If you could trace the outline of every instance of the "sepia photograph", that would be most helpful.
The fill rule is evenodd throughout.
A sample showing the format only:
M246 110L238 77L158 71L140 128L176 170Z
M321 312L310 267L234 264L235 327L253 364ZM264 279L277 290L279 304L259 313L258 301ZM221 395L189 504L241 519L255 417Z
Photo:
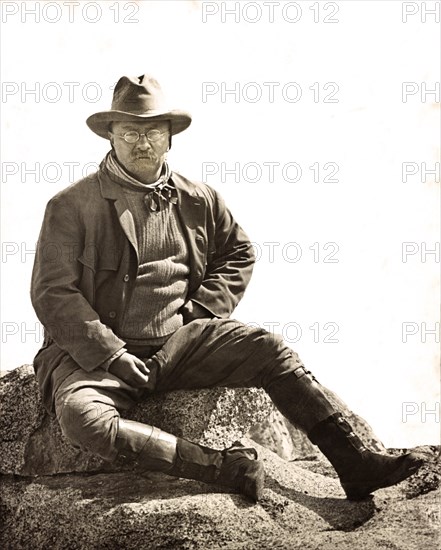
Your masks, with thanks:
M267 0L0 1L1 332L0 387L0 546L6 549L348 549L438 549L441 541L440 310L441 2L388 0Z

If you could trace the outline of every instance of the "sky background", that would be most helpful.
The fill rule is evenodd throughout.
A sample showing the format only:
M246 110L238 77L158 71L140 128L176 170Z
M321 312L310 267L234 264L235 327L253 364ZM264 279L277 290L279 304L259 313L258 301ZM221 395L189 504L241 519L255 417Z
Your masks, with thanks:
M128 2L1 2L1 150L2 172L1 197L1 287L2 371L30 362L42 343L41 328L30 304L29 289L36 242L46 203L55 193L94 170L109 148L108 142L90 132L84 122L90 114L110 108L113 86L121 75L154 74L168 93L171 107L190 110L194 121L188 130L175 138L169 156L170 167L191 179L204 181L217 189L254 244L258 257L252 281L233 318L281 333L320 381L338 393L354 411L366 418L387 447L439 443L439 176L433 173L440 156L439 68L440 37L439 16L423 12L436 2L364 1L314 2L205 2L183 0Z

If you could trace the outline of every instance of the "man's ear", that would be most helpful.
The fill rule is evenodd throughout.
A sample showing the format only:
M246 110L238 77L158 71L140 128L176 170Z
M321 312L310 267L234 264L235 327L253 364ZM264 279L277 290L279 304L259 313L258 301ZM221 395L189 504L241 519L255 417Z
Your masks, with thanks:
M168 122L169 139L168 152L171 149L172 145L172 125L170 119Z

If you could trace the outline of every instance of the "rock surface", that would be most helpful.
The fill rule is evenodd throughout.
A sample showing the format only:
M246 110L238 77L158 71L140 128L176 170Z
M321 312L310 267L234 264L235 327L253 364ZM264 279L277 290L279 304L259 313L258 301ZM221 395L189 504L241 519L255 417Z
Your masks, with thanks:
M208 390L174 392L153 396L128 413L127 418L156 425L164 430L200 443L217 448L227 447L248 432L247 436L287 460L296 460L321 456L317 448L309 442L304 433L291 424L275 409L264 392L256 389L235 390L223 388ZM27 475L62 473L81 471L95 471L106 469L105 463L90 454L76 450L63 437L56 420L47 414L42 406L38 387L32 366L25 365L12 371L0 379L0 472ZM384 446L364 420L353 413L334 393L327 390L330 398L347 417L367 446L373 450L384 451Z
M33 549L169 549L178 550L259 549L348 550L417 549L434 550L439 548L439 474L434 473L439 460L439 448L420 449L428 458L428 463L416 476L394 487L377 491L372 499L356 503L346 500L337 480L328 476L329 466L316 461L285 462L272 452L258 446L259 455L265 463L266 487L262 501L255 506L241 496L224 492L219 487L153 474L140 476L130 472L44 476L32 479L2 476L1 514L4 520L0 536L0 546L7 550ZM243 440L246 446L251 441Z
M63 437L56 420L47 414L42 405L38 387L32 366L26 365L12 371L0 379L0 474L38 475L99 470L105 467L104 462L87 453L74 449ZM263 390L215 388L209 390L187 391L177 391L152 396L125 415L131 419L155 425L166 431L215 448L224 448L241 438L253 425L261 421L275 409Z

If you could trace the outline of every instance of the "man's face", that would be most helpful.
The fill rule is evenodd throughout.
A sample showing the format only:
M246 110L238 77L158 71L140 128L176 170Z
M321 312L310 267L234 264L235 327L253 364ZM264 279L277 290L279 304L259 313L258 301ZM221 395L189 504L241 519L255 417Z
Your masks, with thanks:
M124 167L129 172L137 176L143 176L149 179L159 177L160 171L164 162L169 145L170 132L168 121L146 121L126 122L114 122L111 127L110 138L113 145L117 159ZM145 135L140 135L139 140L134 143L127 143L122 136L128 132L135 131L141 134L145 134L151 130L157 130L162 133L157 141L148 141Z

